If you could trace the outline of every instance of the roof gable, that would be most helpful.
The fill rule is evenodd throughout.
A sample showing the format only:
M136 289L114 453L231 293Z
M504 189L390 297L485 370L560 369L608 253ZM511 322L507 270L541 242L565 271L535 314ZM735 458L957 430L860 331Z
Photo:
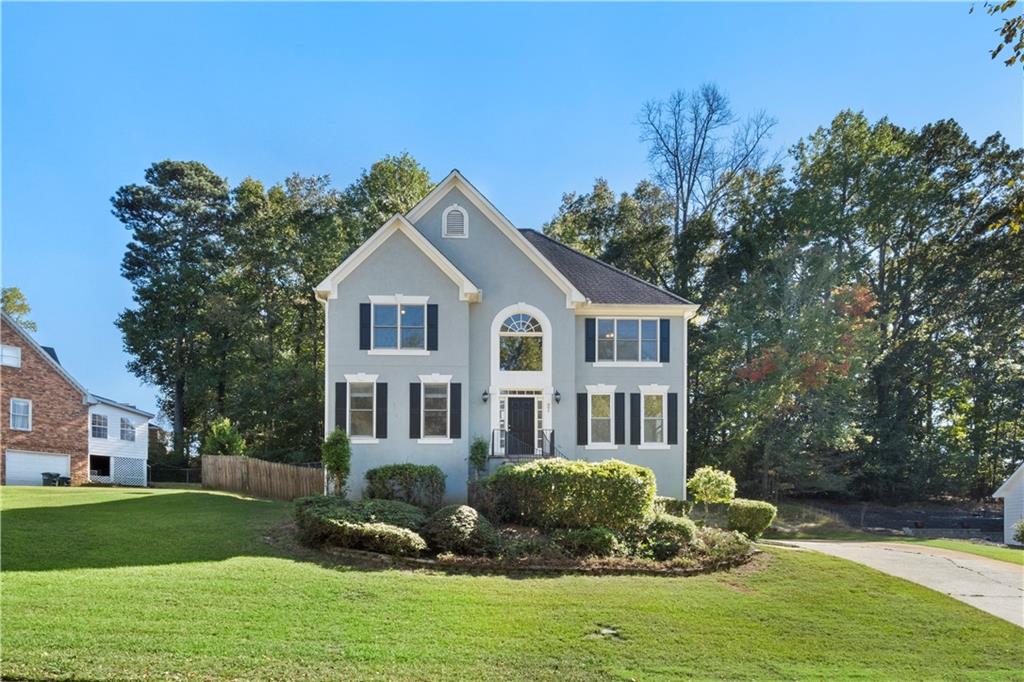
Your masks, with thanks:
M476 301L480 299L481 293L480 289L452 263L403 216L396 214L382 226L351 254L314 289L316 296L321 300L336 298L338 284L358 268L362 263L394 234L400 232L404 235L418 248L446 275L458 286L460 301Z
M32 350L46 362L74 388L81 393L84 399L88 396L88 391L60 364L56 360L56 354L52 354L48 352L33 339L31 335L13 320L7 313L0 311L3 321L7 323L28 345Z
M566 294L566 306L571 308L586 302L586 298L560 270L556 267L482 194L457 170L452 170L434 189L405 215L410 223L415 223L423 217L454 188L459 189L461 193L517 247L553 282Z
M993 494L992 497L997 498L1004 498L1008 496L1012 487L1018 483L1024 476L1024 463L1022 463Z

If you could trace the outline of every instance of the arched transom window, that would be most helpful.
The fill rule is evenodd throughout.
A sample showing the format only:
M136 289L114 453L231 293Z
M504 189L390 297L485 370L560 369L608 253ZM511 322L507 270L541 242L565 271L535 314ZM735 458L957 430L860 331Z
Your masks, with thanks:
M502 323L499 332L499 364L501 371L543 371L543 332L540 323L532 316L526 313L518 313L510 316Z

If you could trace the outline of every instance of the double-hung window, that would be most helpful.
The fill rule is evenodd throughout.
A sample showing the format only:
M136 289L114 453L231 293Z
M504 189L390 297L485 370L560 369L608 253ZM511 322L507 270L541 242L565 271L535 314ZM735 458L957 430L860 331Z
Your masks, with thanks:
M135 441L135 427L133 423L129 418L121 417L120 420L120 439L123 441Z
M611 393L591 393L590 398L590 425L589 444L594 445L611 445L613 441L613 397Z
M659 319L628 318L614 319L600 317L597 321L597 349L596 358L598 362L630 363L635 362L657 362L659 347Z
M666 446L667 442L666 436L667 386L652 385L650 386L641 386L641 446L648 446L659 447Z
M373 350L426 350L426 303L389 303L373 302L372 307L372 327Z
M375 421L374 407L375 403L375 384L371 382L353 382L348 384L349 390L349 423L348 434L355 438L373 438Z
M423 392L422 409L422 437L427 438L449 438L449 391L450 383L422 383Z
M25 399L13 398L10 403L10 427L12 430L27 431L32 431L31 419L32 415L32 404L30 400Z
M4 366L17 367L21 367L21 348L16 346L2 345L0 348L0 363Z
M106 415L96 414L91 415L91 435L93 438L106 439L108 438L108 419Z

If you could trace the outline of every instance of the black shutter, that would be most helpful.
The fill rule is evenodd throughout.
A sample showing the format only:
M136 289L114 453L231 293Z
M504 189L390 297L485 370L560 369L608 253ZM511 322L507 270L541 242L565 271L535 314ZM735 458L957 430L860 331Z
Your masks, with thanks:
M679 409L678 402L678 393L671 392L667 394L667 409L668 415L667 438L668 444L676 444L679 442L678 437L678 413Z
M419 383L410 383L409 402L409 435L410 439L419 439L421 432L420 416L421 390Z
M369 350L371 347L371 303L360 303L359 310L359 350Z
M346 430L347 426L346 412L347 408L347 388L345 382L336 382L335 387L335 429L339 429Z
M387 383L376 383L375 428L375 437L379 439L387 438L388 415L387 410L388 397L387 388Z
M664 318L660 320L660 329L659 358L659 362L666 363L670 361L670 320Z
M596 318L585 318L585 362L595 362L596 356Z
M614 393L614 444L625 444L625 393Z
M577 393L577 445L588 445L588 393Z
M449 426L449 437L453 439L461 438L461 419L462 415L461 400L461 383L453 382L450 386Z
M427 350L438 350L438 306L435 304L427 304L427 327L426 331L427 335Z
M641 397L640 393L630 393L630 443L634 445L639 445L641 441Z

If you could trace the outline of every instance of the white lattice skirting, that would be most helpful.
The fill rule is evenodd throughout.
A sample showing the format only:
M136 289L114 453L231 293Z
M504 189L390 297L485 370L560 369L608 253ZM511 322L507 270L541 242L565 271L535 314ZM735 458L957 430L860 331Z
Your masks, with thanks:
M110 479L115 485L146 487L147 483L146 460L137 458L119 457L111 457L111 474Z

